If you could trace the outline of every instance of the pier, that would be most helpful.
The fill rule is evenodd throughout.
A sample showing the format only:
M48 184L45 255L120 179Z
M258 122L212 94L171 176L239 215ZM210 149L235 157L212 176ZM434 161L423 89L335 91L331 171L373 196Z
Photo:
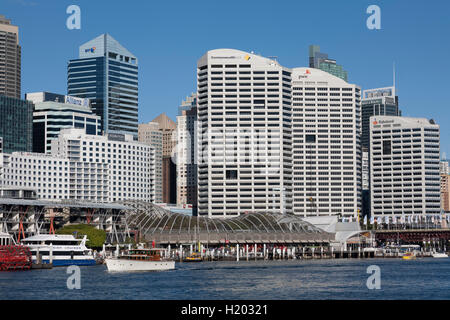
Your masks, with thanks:
M358 259L381 258L391 259L392 258L402 258L403 254L400 250L387 250L380 248L354 248L346 250L333 247L315 246L282 246L262 244L244 245L234 245L207 247L200 243L200 250L197 243L193 243L176 246L159 246L167 249L164 254L166 258L181 262L187 257L191 255L195 252L201 255L203 261L254 261L277 260L299 260L328 259ZM422 250L415 253L416 257L421 258L432 257L432 251L426 251Z

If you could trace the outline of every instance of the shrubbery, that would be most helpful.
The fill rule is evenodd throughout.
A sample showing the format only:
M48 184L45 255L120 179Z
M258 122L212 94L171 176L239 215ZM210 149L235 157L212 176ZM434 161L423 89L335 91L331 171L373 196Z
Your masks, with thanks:
M106 239L106 233L104 230L100 230L90 225L80 224L75 225L69 225L57 230L55 234L74 234L75 237L79 238L83 238L84 235L87 235L87 239L90 241L87 241L86 246L89 248L102 248L103 245Z

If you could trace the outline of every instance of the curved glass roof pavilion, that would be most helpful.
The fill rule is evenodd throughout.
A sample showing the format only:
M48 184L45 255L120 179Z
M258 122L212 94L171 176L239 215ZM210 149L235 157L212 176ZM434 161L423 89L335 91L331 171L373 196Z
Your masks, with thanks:
M129 228L136 230L149 241L153 240L159 243L175 244L188 243L197 241L211 243L327 243L334 240L334 234L326 232L301 219L300 217L292 215L283 215L271 212L254 212L226 219L222 218L195 217L172 212L150 203L128 201L123 204L134 209L128 211L127 222Z

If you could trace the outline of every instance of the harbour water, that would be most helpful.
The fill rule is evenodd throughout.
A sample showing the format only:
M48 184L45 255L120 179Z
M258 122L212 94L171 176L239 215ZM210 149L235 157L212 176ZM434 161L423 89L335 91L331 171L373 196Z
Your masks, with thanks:
M104 300L120 299L141 300L153 299L170 300L175 299L179 300L230 299L261 300L272 299L276 300L331 299L450 299L450 259L439 259L425 258L408 261L397 259L338 259L316 260L262 261L176 263L176 270L159 272L109 273L104 265L81 267L81 289L67 289L67 280L70 275L65 267L48 270L36 270L20 272L0 272L0 300L18 299L22 300L35 299L57 300L62 299L91 300L95 299ZM368 278L367 268L372 265L379 266L381 273L381 289L368 290L366 283Z

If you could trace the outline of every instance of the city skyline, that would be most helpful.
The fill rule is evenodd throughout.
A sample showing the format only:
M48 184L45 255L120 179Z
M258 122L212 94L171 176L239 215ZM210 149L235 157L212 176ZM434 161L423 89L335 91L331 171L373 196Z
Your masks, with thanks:
M21 2L10 0L0 6L3 14L19 27L20 41L23 48L22 66L24 71L22 77L22 93L40 91L67 93L65 74L68 60L76 58L76 48L100 34L107 32L138 56L140 64L139 87L139 123L146 123L165 110L170 118L175 119L178 105L187 94L195 91L195 62L208 50L222 48L234 48L245 51L259 53L263 56L278 56L278 61L287 67L308 66L308 47L312 44L317 44L348 71L350 83L356 83L362 90L392 85L392 68L395 61L397 77L397 89L404 116L433 118L440 123L450 115L445 106L445 71L450 69L450 63L442 59L433 59L433 53L445 50L448 45L441 41L449 22L441 18L449 4L443 3L443 10L432 10L424 4L412 3L392 3L381 1L382 30L368 30L366 25L368 1L349 1L344 4L329 3L330 10L320 10L321 5L308 3L295 4L285 3L271 9L263 4L253 13L249 15L251 4L240 4L240 10L221 4L206 3L198 6L199 13L216 12L217 16L203 15L202 23L184 18L197 9L186 3L177 2L178 10L172 11L166 9L167 4L138 4L115 11L116 4L111 4L112 17L100 9L101 5L84 1L77 3L81 9L81 30L69 30L64 26L68 15L64 12L70 3L65 1L31 2ZM450 143L447 139L450 129L443 125L441 147L443 152L450 152ZM193 42L191 36L200 32L204 41ZM224 24L224 19L233 15L233 24ZM38 14L45 23L35 24L41 19L28 19ZM139 31L132 35L128 30L145 30L145 34ZM273 15L283 17L268 19ZM306 17L300 21L299 16ZM164 85L170 81L171 86Z
M450 29L450 2L432 3L402 0L292 1L170 1L4 0L0 1L0 283L6 282L0 299L35 300L175 300L177 305L164 313L167 318L258 316L277 318L291 308L283 304L281 312L270 305L270 300L323 299L367 300L450 299L450 163L445 156L450 150L450 108L446 109L450 44L445 39Z

